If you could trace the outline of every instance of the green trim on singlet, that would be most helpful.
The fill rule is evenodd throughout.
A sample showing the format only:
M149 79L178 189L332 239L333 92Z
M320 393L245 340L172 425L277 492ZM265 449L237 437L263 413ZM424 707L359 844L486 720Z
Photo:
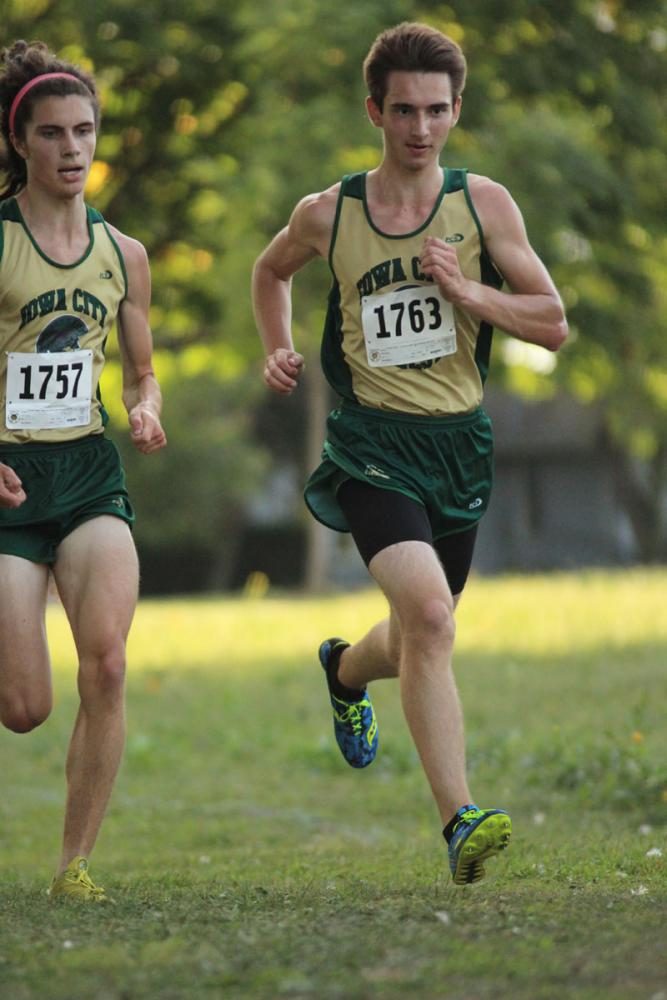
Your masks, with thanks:
M464 168L445 168L445 193L451 193L463 189L467 191L467 177L468 171Z
M125 295L127 295L128 283L127 271L123 255L104 218L98 210L86 205L86 222L89 235L89 243L85 252L75 263L65 264L55 261L45 254L34 239L23 217L15 197L12 197L0 203L0 260L1 262L4 248L4 237L2 221L14 222L20 224L28 237L32 246L43 260L53 267L64 270L69 270L75 268L88 258L94 247L94 225L101 224L104 228L117 254L125 286Z
M430 225L441 206L444 197L448 190L447 183L447 176L448 172L445 168L443 172L443 182L439 193L431 212L425 221L416 229L410 232L398 234L393 234L387 233L382 230L374 223L368 208L366 186L367 172L352 176L358 179L358 184L361 188L361 197L363 204L365 217L370 229L382 237L391 240L401 240L408 239L417 235L423 231ZM356 194L352 196L359 197Z
M354 391L352 373L346 361L342 346L343 337L340 307L341 297L340 285L333 265L333 257L340 224L344 198L357 199L363 203L364 214L370 229L382 237L388 239L403 240L417 235L430 225L439 210L446 195L462 191L480 240L480 276L483 284L496 288L501 288L504 280L494 265L486 248L483 230L468 188L468 170L464 168L454 168L444 167L443 172L443 183L431 213L425 222L411 233L389 234L375 226L369 212L366 197L367 171L344 176L340 185L328 255L329 266L332 274L332 285L329 293L320 354L321 364L327 379L343 399L359 403ZM493 325L481 320L476 344L474 359L483 385L486 380L489 368L493 335Z
M88 246L82 256L72 263L68 264L64 264L54 260L46 254L35 240L23 216L15 198L14 201L17 215L12 220L20 223L34 249L41 258L52 267L61 270L72 270L81 265L90 255L93 249L94 243L93 221L92 214L96 211L86 206L86 221L89 238Z
M480 258L480 266L482 284L498 289L502 287L504 280L491 258L486 248L484 231L469 190L467 179L467 170L457 172L464 175L462 186L467 204L478 231L481 249ZM494 327L486 321L481 321L475 352L475 360L483 385L486 381L489 368Z
M106 221L98 212L99 220L103 225L109 239L116 252L119 262L124 281L125 291L124 297L127 297L128 289L128 278L125 261L120 247L112 234Z
M320 353L321 365L329 383L336 387L336 392L343 398L354 402L358 402L353 390L352 373L345 359L342 347L342 328L340 306L340 286L334 274L333 284L328 297L328 302Z
M329 247L328 260L329 266L333 274L333 262L332 264L333 253L336 241L343 202L343 197L347 192L347 182L353 177L359 175L346 175L342 179L337 200L331 238ZM355 198L359 195L353 195Z
M10 222L21 222L18 212L15 198L11 197L0 203L0 260L1 262L4 249L4 226L1 224L5 221Z
M352 387L352 377L342 350L342 326L340 320L340 287L333 265L333 254L335 246L344 197L363 198L361 179L364 174L344 175L341 181L330 242L328 260L333 279L327 302L327 309L320 352L321 366L329 379L333 378L336 389L342 397L357 402Z
M13 196L0 203L0 218L7 221L16 222L22 222L21 218L16 200Z

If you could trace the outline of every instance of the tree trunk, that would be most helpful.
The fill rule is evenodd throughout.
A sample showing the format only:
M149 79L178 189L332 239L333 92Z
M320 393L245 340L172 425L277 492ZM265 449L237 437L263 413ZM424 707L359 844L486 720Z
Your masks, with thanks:
M652 459L643 463L633 459L622 447L614 446L615 465L617 472L618 496L632 526L640 560L645 563L660 563L667 560L667 444L661 444Z
M307 366L304 379L307 397L306 460L307 475L320 463L326 420L330 407L330 395L329 388L317 362L314 358ZM332 532L308 513L307 517L306 544L307 548L304 572L304 588L309 592L322 592L327 588L333 545Z

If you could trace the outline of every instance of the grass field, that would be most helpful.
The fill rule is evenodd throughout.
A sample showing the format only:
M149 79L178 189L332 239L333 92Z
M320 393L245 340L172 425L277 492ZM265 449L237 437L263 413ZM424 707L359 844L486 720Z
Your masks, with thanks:
M0 732L3 795L0 800L0 996L5 1000L180 1000L184 998L289 998L498 1000L667 1000L666 755L667 572L659 570L472 580L459 611L456 669L465 710L471 786L479 803L508 808L516 831L509 852L488 865L489 877L479 885L456 890L450 882L436 813L402 719L395 683L373 687L382 747L370 769L355 773L338 756L315 650L323 636L339 633L353 640L385 610L377 594L360 592L315 599L294 596L142 602L131 634L127 754L93 860L93 874L116 900L113 906L93 908L48 902L45 893L58 853L62 809L64 753L76 706L72 645L59 607L50 607L48 623L54 658L56 705L49 722L27 737Z

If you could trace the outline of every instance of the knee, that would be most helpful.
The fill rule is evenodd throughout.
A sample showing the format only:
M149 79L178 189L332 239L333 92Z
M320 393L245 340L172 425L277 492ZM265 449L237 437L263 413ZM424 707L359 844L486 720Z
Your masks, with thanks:
M124 687L126 662L124 644L113 644L93 655L82 658L80 666L80 689L82 697L112 697L121 693Z
M426 648L452 646L455 638L456 628L453 604L444 598L432 597L424 600L416 604L411 614L407 629L410 634L410 640Z
M22 734L30 732L42 724L50 716L51 706L50 700L32 701L19 697L3 699L0 705L0 721L5 728L17 734Z

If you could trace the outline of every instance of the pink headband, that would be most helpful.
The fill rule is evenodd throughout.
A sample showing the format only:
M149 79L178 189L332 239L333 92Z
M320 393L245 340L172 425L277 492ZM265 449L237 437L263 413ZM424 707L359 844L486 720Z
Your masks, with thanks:
M21 102L25 95L36 85L47 80L61 78L73 80L80 84L84 84L78 77L70 73L64 72L50 72L34 77L25 84L17 93L12 102L10 109L8 122L9 128L9 133L13 132L16 113Z

